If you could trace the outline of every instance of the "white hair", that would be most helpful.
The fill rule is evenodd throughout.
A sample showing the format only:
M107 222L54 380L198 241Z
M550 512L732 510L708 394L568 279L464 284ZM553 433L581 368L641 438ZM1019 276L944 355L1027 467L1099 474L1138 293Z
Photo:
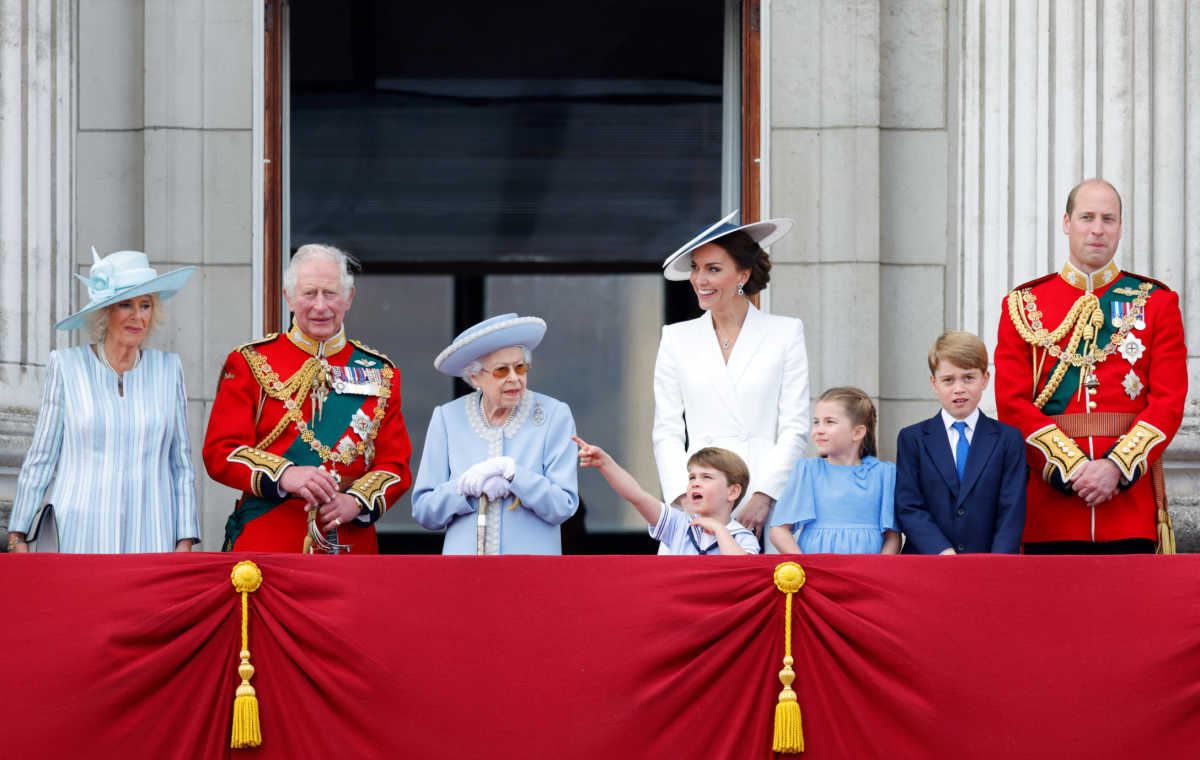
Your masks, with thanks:
M351 255L332 245L317 243L309 243L299 247L292 256L283 275L283 287L289 296L295 296L293 291L297 282L297 268L299 264L313 257L323 257L337 264L340 270L340 277L343 291L343 295L348 295L355 284L352 269L360 269L359 262Z
M483 371L482 363L478 360L473 360L465 365L459 377L472 387L478 388L477 384L473 382L472 378ZM532 355L530 350L524 346L516 346L522 349L523 356L523 360L527 365L532 366Z

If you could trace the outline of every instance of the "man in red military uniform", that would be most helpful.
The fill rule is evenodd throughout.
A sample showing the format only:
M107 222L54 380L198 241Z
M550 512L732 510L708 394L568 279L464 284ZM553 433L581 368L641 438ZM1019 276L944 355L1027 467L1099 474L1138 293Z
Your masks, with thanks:
M1069 260L1062 271L1018 286L1005 299L995 355L997 405L1000 419L1019 428L1025 436L1029 468L1026 523L1023 536L1025 553L1118 553L1151 552L1168 523L1159 459L1181 423L1188 383L1183 329L1178 295L1157 280L1119 270L1112 261L1120 239L1122 206L1118 193L1109 183L1095 178L1079 184L1069 194L1062 227L1069 238Z
M411 447L400 408L400 375L387 357L345 337L343 320L354 296L348 256L331 246L305 245L294 254L284 278L285 296L294 316L291 330L243 345L229 354L223 368L206 433L203 456L207 471L215 480L244 492L226 525L225 550L378 553L373 523L406 491L412 481L409 466Z

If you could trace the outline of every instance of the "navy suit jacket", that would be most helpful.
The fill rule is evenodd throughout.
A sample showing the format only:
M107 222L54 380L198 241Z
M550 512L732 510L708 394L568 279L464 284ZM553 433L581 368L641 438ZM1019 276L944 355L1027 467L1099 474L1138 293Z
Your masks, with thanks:
M980 413L968 454L963 480L960 485L946 429L940 412L932 418L902 429L898 437L895 513L900 527L907 537L904 553L938 554L950 547L960 553L1015 553L1019 551L1025 518L1027 466L1024 440L1017 429Z

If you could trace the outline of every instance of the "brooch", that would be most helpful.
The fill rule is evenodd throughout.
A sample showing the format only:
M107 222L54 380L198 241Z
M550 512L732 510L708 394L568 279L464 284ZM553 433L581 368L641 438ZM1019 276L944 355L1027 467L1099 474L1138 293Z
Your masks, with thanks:
M531 419L535 425L539 426L544 424L546 420L546 415L543 408L541 406L539 400L536 404L531 414Z
M1130 332L1120 344L1118 349L1122 356L1133 366L1144 353L1145 347L1142 341Z
M1123 380L1122 385L1126 393L1131 399L1135 399L1141 393L1144 388L1143 384L1139 377L1135 374L1133 370L1130 370Z

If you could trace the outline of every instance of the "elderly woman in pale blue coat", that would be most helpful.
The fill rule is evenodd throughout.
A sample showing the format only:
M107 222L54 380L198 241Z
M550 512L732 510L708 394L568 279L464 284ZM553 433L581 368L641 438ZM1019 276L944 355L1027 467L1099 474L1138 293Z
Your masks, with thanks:
M52 351L47 362L45 385L33 441L21 469L9 527L9 552L27 552L29 532L36 530L38 548L77 553L114 553L188 551L199 536L193 468L191 462L182 367L179 355L141 347L154 326L163 320L161 302L181 288L196 267L186 267L159 276L141 251L119 251L100 259L93 250L94 262L86 279L90 300L84 308L55 325L64 331L87 325L95 343Z
M561 554L560 527L578 508L575 426L569 406L553 398L526 389L532 351L543 338L547 325L539 318L506 314L488 319L461 333L435 360L434 367L445 374L461 377L477 390L433 410L413 491L413 518L430 530L446 529L443 554Z

